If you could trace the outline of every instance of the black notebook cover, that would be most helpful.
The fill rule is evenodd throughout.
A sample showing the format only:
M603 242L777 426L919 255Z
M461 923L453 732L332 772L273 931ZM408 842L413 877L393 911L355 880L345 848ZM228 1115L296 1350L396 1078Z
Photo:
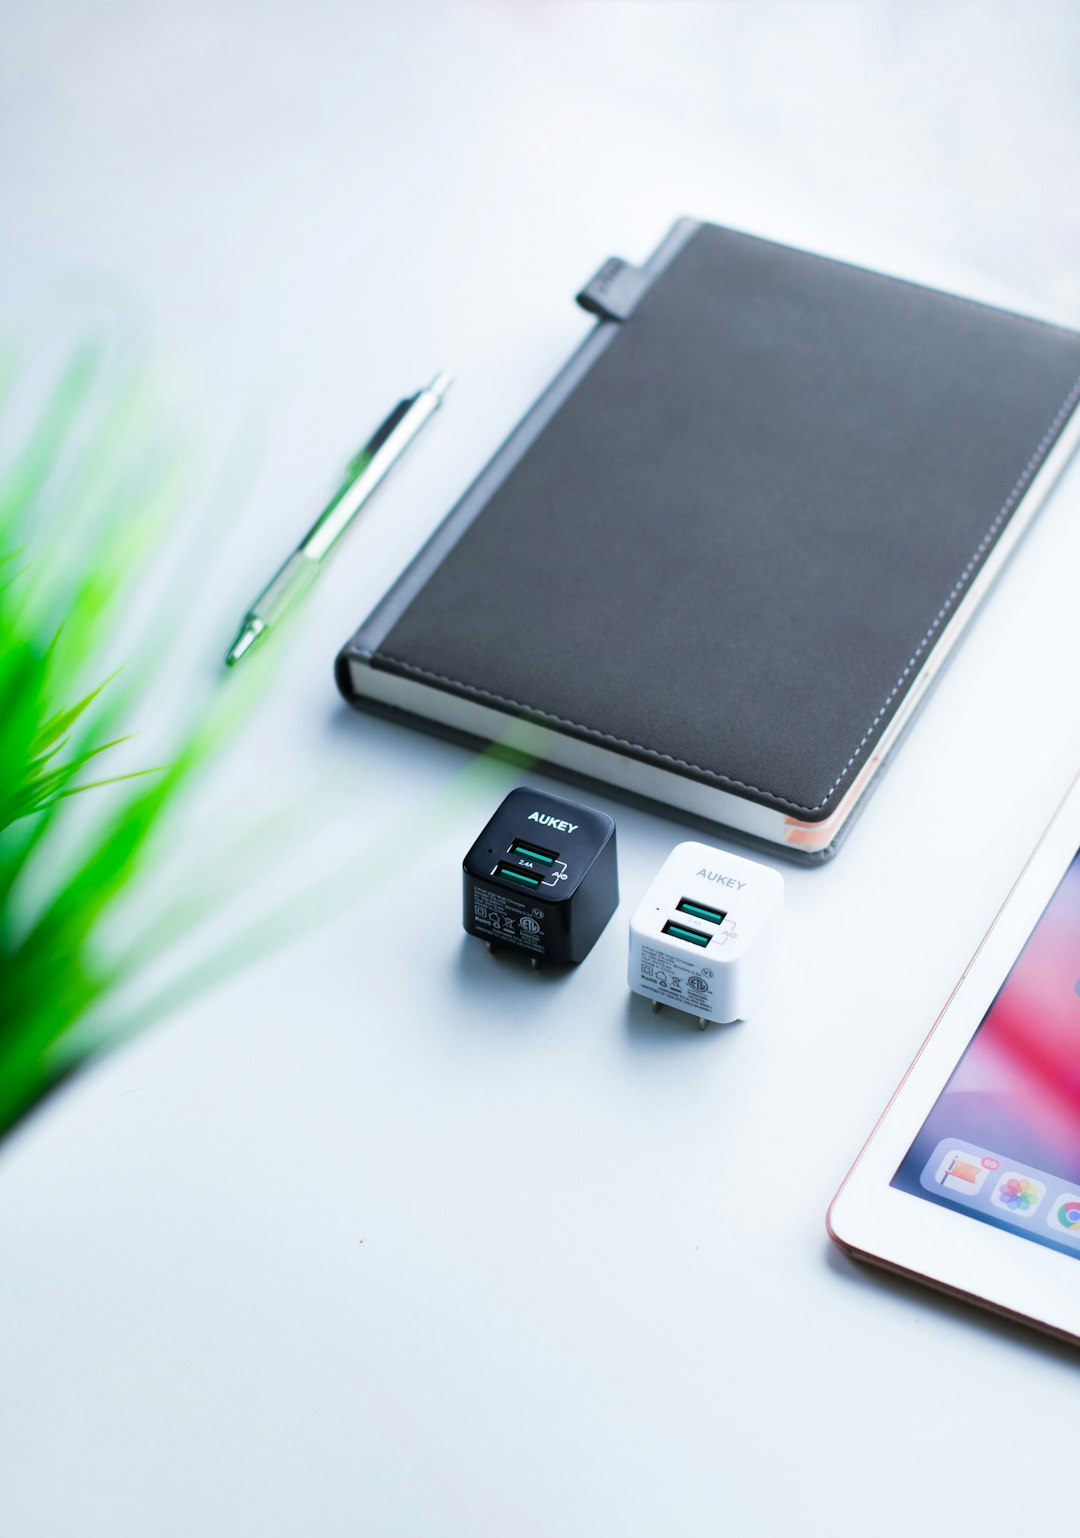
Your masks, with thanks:
M826 856L926 684L1074 444L1080 422L1080 334L718 227L680 222L644 269L610 262L579 298L599 315L596 330L339 657L338 680L350 700L404 710L492 739L508 715L536 724L536 749L555 763L818 857Z

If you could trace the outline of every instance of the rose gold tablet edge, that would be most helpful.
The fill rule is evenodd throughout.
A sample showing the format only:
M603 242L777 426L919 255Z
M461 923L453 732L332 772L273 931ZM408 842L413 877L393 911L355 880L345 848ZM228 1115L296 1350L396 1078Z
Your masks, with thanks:
M826 1231L831 1241L847 1256L886 1271L921 1283L945 1295L970 1302L1000 1317L1029 1326L1072 1345L1080 1345L1080 1335L1070 1333L1035 1317L990 1301L979 1295L949 1285L939 1279L862 1250L839 1235L833 1225L833 1211L856 1169L908 1080L983 948L991 936L1064 807L1080 780L1080 771L1072 779L1021 869L923 1041L856 1156L830 1203L825 1216Z
M1035 1316L1023 1313L946 1283L937 1278L861 1250L836 1236L829 1227L830 1238L843 1253L855 1261L862 1262L907 1280L914 1281L948 1297L971 1304L1012 1323L1018 1323L1072 1346L1080 1346L1080 1335L1070 1333Z

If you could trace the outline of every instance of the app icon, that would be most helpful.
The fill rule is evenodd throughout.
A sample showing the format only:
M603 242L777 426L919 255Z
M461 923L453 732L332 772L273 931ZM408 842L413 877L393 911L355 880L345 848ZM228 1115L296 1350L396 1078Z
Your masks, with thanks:
M1047 1225L1056 1232L1071 1231L1080 1240L1080 1196L1065 1192L1055 1198L1047 1212Z
M947 1152L939 1165L935 1175L935 1183L946 1190L972 1195L978 1192L990 1172L989 1164L996 1170L998 1160L985 1160L978 1155L955 1147Z
M994 1206L1021 1217L1033 1214L1045 1194L1046 1188L1041 1182L1013 1171L1006 1171L1003 1177L992 1192L991 1201Z

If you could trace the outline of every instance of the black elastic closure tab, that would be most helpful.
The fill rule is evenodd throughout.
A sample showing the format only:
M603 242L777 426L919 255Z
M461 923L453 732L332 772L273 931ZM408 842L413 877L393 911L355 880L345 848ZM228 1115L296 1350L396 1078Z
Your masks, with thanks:
M607 320L622 322L629 318L651 281L650 274L617 257L608 259L576 297L576 302L585 310Z

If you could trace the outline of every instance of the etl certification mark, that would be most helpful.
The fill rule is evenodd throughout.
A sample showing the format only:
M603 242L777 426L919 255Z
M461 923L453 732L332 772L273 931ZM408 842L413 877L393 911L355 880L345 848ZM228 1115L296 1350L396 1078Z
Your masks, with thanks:
M519 923L521 930L531 935L538 935L541 931L541 927L537 920L529 915L526 915L520 918Z

